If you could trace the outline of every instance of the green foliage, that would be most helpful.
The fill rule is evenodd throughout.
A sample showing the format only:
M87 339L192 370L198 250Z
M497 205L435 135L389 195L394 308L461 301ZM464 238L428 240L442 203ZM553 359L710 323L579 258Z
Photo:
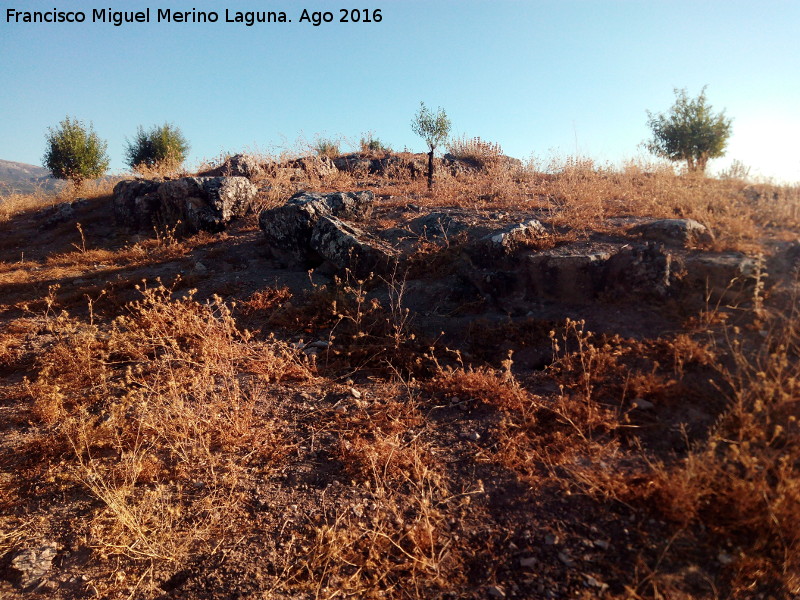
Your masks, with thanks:
M189 144L179 128L167 123L161 126L155 126L147 132L143 127L139 126L133 142L128 142L125 152L127 164L133 169L150 168L160 168L174 169L181 165L185 159L189 149Z
M82 122L68 116L55 128L49 128L47 136L47 149L43 158L43 165L52 172L54 178L70 180L78 190L85 180L101 177L107 170L110 162L107 153L107 143L99 138L90 123L88 130Z
M411 123L412 130L426 141L430 152L433 152L439 144L443 143L447 138L449 134L451 123L441 106L435 114L427 108L423 102L420 102L420 108Z
M436 147L447 139L451 127L451 123L444 111L440 106L435 114L428 109L423 102L420 102L420 108L411 123L412 130L426 141L429 148L428 157L428 189L432 189L433 183L434 162L433 158Z
M725 117L724 112L714 113L711 106L707 103L704 86L698 98L690 99L685 89L675 89L676 100L669 113L654 115L648 111L648 125L653 133L653 139L646 145L649 151L673 161L686 161L689 172L704 173L708 159L722 156L731 131L731 120Z

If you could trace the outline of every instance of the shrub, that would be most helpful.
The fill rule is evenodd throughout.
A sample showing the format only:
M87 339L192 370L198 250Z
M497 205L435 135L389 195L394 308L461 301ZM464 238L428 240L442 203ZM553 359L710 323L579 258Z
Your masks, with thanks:
M360 138L360 152L363 154L385 154L391 152L391 148L381 142L379 138L374 137L370 132Z
M80 189L85 180L101 177L109 167L109 159L107 153L107 143L98 137L90 124L88 130L82 122L67 116L57 128L48 130L47 141L48 147L43 158L43 165L52 172L53 177L71 181L76 189Z
M335 158L340 155L340 145L338 141L327 139L321 139L316 143L315 150L319 157Z
M161 126L155 126L147 132L140 126L133 141L128 143L125 151L127 164L134 170L151 169L166 170L171 171L177 169L183 162L189 149L189 144L179 128L167 123Z
M488 168L499 163L504 154L499 144L482 140L480 137L467 138L466 135L448 142L447 148L449 153L456 158L470 163L479 168Z

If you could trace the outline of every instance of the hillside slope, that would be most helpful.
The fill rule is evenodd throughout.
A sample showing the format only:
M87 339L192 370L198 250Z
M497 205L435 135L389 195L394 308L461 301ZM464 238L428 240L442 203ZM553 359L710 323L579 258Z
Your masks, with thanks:
M677 177L671 173L566 168L549 174L500 167L440 174L432 192L409 171L329 170L324 174L272 164L252 176L258 191L253 211L216 232L182 236L159 220L134 232L118 225L110 189L69 206L22 210L0 224L0 596L12 600L102 598L437 599L534 598L695 599L791 597L800 593L800 428L798 424L800 341L796 270L800 262L800 189ZM323 193L367 190L375 205L343 226L348 235L403 254L402 267L358 278L341 265L286 263L258 222L277 218L298 190ZM640 224L667 217L701 220L708 235L668 242L646 239ZM485 245L508 226L538 220L537 235L499 248ZM716 286L714 265L748 266Z

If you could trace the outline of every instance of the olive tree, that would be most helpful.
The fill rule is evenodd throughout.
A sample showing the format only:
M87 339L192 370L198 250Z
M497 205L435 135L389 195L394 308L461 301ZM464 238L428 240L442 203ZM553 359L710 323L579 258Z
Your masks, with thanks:
M648 111L648 124L652 131L653 139L646 145L649 151L673 161L686 161L688 172L704 174L708 159L723 156L731 130L731 119L725 118L724 111L716 114L707 102L704 86L698 98L689 98L685 89L675 89L676 100L668 113L655 115Z
M88 128L78 120L68 116L55 128L49 128L46 138L47 144L47 149L43 158L43 164L55 178L69 180L73 185L76 191L80 189L84 181L101 177L107 170L110 162L107 153L107 143L99 138L90 123Z
M189 149L189 144L179 128L166 122L163 126L156 126L146 131L143 127L139 126L133 141L128 141L125 152L126 162L132 169L137 170L144 168L174 170L184 162Z
M420 102L420 108L411 123L412 130L418 135L423 138L429 147L428 158L428 188L431 189L433 185L434 159L434 152L437 146L444 142L447 138L451 127L451 123L441 106L435 114L428 109L423 102Z

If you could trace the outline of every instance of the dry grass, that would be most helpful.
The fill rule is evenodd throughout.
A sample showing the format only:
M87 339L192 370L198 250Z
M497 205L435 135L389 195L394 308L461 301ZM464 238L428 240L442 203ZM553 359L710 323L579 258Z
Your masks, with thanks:
M169 236L116 245L105 242L97 223L82 219L81 230L66 224L40 260L0 262L0 282L15 289L0 329L1 408L4 426L0 450L0 574L5 578L14 552L49 538L61 546L48 589L54 599L93 594L110 598L208 597L409 598L486 597L500 589L509 597L539 597L680 598L790 597L800 593L800 483L797 411L800 320L792 299L787 313L778 311L778 298L759 291L757 301L674 318L675 331L636 339L592 332L583 320L539 321L533 316L454 327L449 339L466 341L450 351L418 330L403 274L359 280L350 274L299 290L277 283L219 297L202 276L193 275L202 292L156 283L139 285L134 302L107 302L114 291L101 272L173 262L183 268L199 249L209 267L233 246L237 236L176 241ZM259 181L264 207L282 201L300 185L319 190L365 187L389 196L388 209L413 204L538 212L577 237L616 215L695 217L711 228L714 248L754 249L800 230L799 189L675 176L670 170L633 165L616 170L574 159L527 171L496 164L479 173L440 176L433 191L408 175L396 180L341 173L325 178L276 170ZM547 368L524 371L501 346L507 340L524 349L551 346ZM414 276L423 276L459 255L457 243L419 259ZM55 286L79 277L92 279L92 294L73 292ZM27 223L25 214L15 212L8 223ZM99 223L109 214L86 212ZM9 583L0 593L19 595ZM601 553L596 539L610 540ZM83 574L86 584L68 583Z

